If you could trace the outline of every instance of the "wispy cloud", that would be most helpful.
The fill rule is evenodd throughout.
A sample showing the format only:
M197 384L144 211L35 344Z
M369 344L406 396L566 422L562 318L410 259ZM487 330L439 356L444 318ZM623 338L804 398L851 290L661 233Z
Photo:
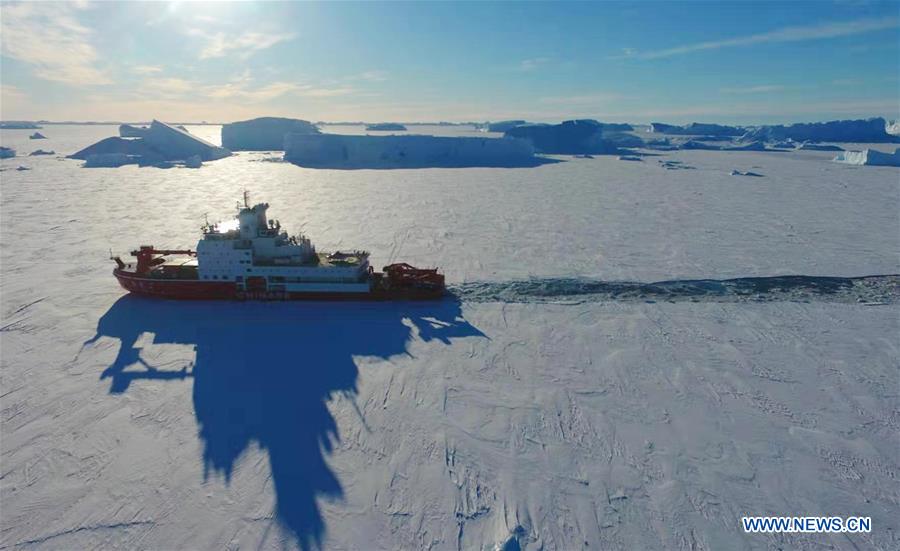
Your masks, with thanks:
M0 87L0 99L5 102L5 101L18 100L25 99L27 96L22 90L12 85L2 84Z
M171 99L177 98L197 92L201 87L196 83L192 81L180 78L170 77L162 78L156 77L145 80L141 88L143 92L158 98Z
M536 57L532 58L523 60L519 63L518 70L528 72L536 70L546 66L553 60L549 57Z
M372 70L347 77L343 80L352 81L357 80L361 81L380 82L387 80L388 74L386 71L380 70Z
M138 65L130 68L130 71L135 74L142 75L151 75L159 73L163 71L163 67L156 65Z
M33 74L42 79L76 85L110 84L111 80L105 71L97 67L98 55L91 42L92 32L78 21L76 14L80 7L75 4L33 2L35 3L4 4L2 17L0 21L0 39L2 55L24 62L33 67Z
M762 94L786 90L786 87L782 85L755 85L757 86L735 87L728 87L719 89L721 92L729 94Z
M894 17L886 18L867 18L848 21L824 23L808 26L797 26L787 27L767 32L721 40L696 43L666 49L644 52L634 51L618 57L627 57L641 59L658 59L704 51L733 47L749 46L759 44L793 42L834 38L862 34L882 30L900 27L900 18Z
M138 97L148 100L188 100L202 98L214 101L234 100L249 104L263 103L287 95L298 97L315 98L330 98L355 94L356 90L348 86L324 86L283 81L274 81L258 85L249 72L245 70L223 83L204 83L199 81L170 77L158 77L151 75L143 81Z
M292 40L296 35L292 33L269 33L249 31L233 36L221 31L212 33L196 28L187 30L189 35L200 37L205 43L199 55L200 59L206 59L223 57L234 54L241 59L246 59L259 51L267 49L281 42Z

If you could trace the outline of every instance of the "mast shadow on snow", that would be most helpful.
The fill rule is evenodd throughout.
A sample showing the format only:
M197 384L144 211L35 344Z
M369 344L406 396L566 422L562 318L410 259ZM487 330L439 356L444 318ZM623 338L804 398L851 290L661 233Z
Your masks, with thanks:
M126 393L131 383L144 379L194 379L193 402L203 450L204 478L219 472L229 484L236 460L254 441L268 452L275 493L277 518L304 549L321 544L326 529L316 499L343 497L341 484L324 459L339 440L338 428L326 404L335 393L356 394L358 373L354 355L384 358L406 353L408 342L416 336L425 342L435 339L449 344L450 339L485 335L462 318L459 301L364 303L279 303L185 302L149 299L128 295L119 299L99 320L96 334L86 345L104 336L121 340L117 357L100 377L111 380L110 394ZM144 333L153 333L153 343L194 345L196 353L194 364L178 370L155 369L140 358L140 348L135 346Z

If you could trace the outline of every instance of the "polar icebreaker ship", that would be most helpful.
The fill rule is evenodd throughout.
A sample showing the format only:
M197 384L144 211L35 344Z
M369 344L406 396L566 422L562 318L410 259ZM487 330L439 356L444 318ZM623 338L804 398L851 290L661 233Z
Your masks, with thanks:
M137 261L127 263L117 256L111 258L118 264L113 273L123 288L133 293L164 298L185 299L294 300L406 300L440 298L445 292L444 276L435 269L419 269L404 263L387 265L380 273L370 266L368 252L359 250L332 253L318 252L308 238L302 235L292 236L281 230L280 222L267 219L268 203L260 203L250 207L245 193L244 202L233 222L203 226L203 234L195 250L158 249L147 244L130 253Z

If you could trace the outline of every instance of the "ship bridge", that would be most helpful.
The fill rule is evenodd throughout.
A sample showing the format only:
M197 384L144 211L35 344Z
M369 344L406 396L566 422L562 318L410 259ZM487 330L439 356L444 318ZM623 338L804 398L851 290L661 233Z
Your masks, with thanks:
M292 236L281 229L280 223L267 217L268 203L259 203L251 207L245 203L232 222L225 224L207 225L204 229L204 234L197 247L200 279L222 279L239 281L246 277L261 275L272 277L296 277L302 279L355 281L366 278L369 268L367 251L340 252L328 255L318 253L308 238L302 235Z

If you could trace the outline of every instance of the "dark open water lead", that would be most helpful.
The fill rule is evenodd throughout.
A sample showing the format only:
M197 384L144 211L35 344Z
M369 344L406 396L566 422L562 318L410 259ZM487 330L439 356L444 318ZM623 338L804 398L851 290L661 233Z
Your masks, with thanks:
M472 302L557 302L566 301L589 302L612 301L731 302L766 302L799 301L874 303L894 303L900 299L900 274L856 277L805 276L801 275L723 279L674 280L655 282L610 281L576 278L539 278L502 282L470 282L449 286L448 291L462 300Z

